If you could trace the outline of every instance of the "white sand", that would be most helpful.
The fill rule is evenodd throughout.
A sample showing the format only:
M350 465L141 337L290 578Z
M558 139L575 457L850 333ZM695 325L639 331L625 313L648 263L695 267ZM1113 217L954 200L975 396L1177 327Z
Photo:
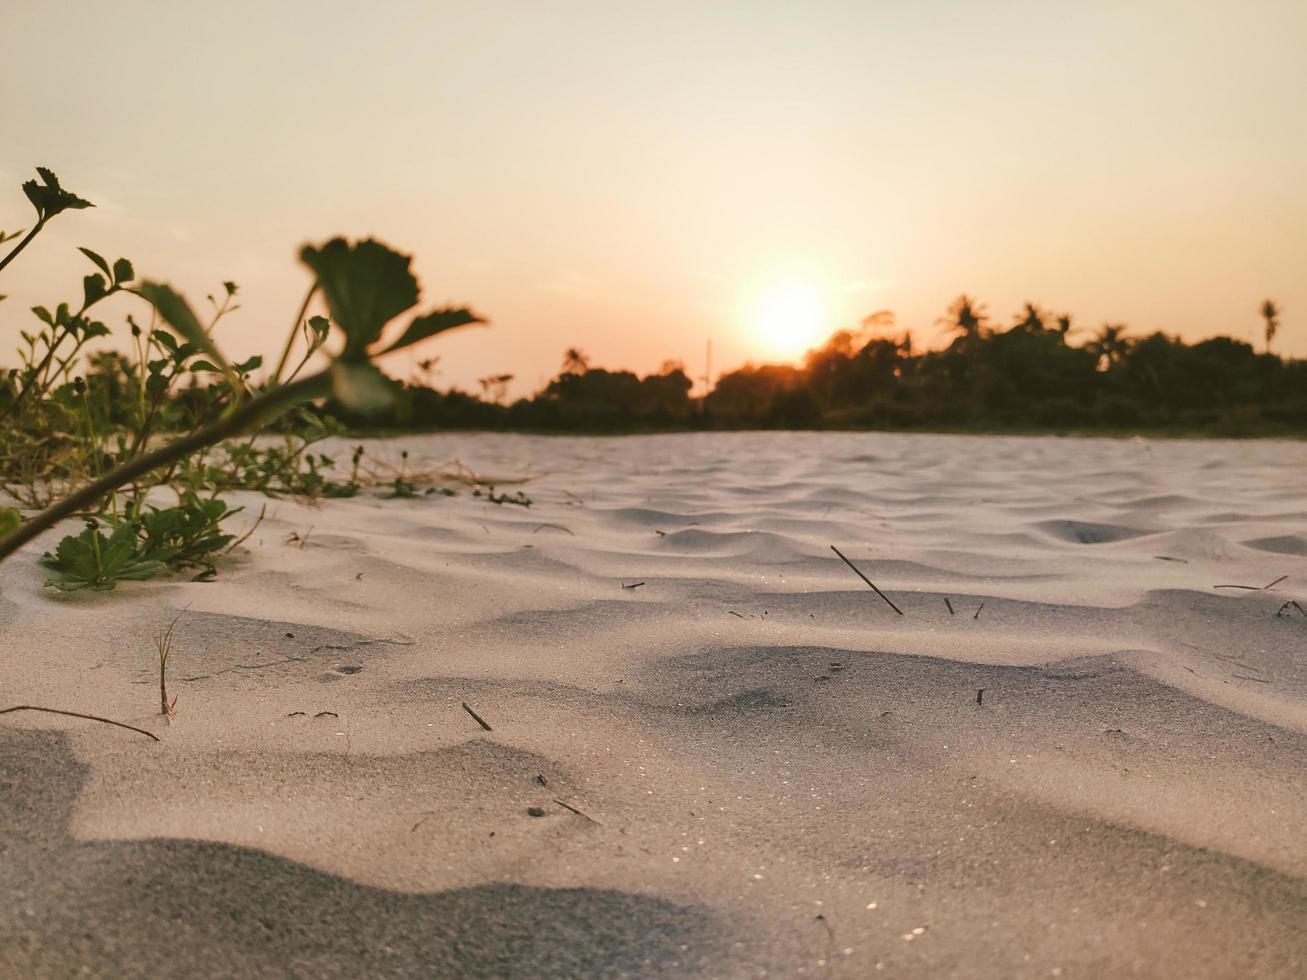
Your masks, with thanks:
M103 725L31 713L0 716L0 976L611 976L1300 977L1307 973L1307 617L1275 614L1291 598L1307 604L1307 444L752 433L600 439L478 435L416 437L369 445L373 452L437 465L456 457L478 472L530 477L530 510L470 497L271 504L264 524L210 585L175 579L68 597L43 588L37 558L58 536L49 535L0 567L0 705L39 704L99 714L157 731L162 743ZM159 717L153 638L182 607L170 673L178 714L170 728ZM899 617L829 551L835 543L904 611ZM481 732L464 701L494 727Z

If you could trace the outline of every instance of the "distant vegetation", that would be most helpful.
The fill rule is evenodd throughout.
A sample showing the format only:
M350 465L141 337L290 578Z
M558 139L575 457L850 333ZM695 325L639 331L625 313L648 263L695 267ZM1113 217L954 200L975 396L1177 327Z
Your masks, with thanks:
M593 367L579 349L567 350L559 375L533 396L504 404L503 391L511 375L483 379L481 395L433 388L424 377L398 384L392 410L369 419L332 404L328 411L351 424L380 428L458 428L588 432L753 428L1091 432L1145 431L1236 436L1307 434L1307 361L1283 359L1270 352L1280 323L1278 307L1268 300L1249 316L1261 316L1265 346L1261 352L1245 342L1222 336L1191 344L1159 331L1135 334L1119 323L1079 330L1069 314L1052 314L1029 303L1006 324L992 323L982 304L963 294L940 320L949 337L943 348L923 350L883 312L868 317L858 329L837 331L822 348L810 351L801 365L749 365L720 376L707 396L691 398L692 380L681 365L672 361L650 376Z

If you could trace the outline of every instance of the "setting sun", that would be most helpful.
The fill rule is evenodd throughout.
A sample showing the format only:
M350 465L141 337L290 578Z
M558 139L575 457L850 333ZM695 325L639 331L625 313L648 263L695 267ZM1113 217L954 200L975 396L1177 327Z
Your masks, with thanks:
M762 291L753 305L750 325L770 356L796 357L820 342L829 328L827 304L820 290L810 280L790 279L773 284Z

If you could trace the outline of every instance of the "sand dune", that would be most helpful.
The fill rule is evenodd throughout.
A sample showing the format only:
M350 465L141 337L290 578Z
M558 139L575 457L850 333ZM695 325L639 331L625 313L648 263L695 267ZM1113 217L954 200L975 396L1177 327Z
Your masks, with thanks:
M1303 977L1307 967L1307 618L1289 600L1307 603L1307 444L775 433L594 439L475 435L417 437L369 445L370 452L528 480L529 510L470 496L270 503L266 520L211 584L171 580L123 587L113 596L44 591L37 558L53 534L0 567L0 704L39 704L100 714L158 732L160 744L110 726L23 712L0 717L0 976L362 976ZM181 609L170 675L178 713L170 728L159 719L153 638ZM834 543L903 611L898 615L829 550Z

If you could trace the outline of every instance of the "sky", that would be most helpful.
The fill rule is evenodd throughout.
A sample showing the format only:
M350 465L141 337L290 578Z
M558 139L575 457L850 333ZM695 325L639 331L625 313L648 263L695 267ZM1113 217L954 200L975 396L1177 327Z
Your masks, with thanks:
M596 365L647 372L674 358L700 376L711 339L714 375L747 362L792 360L826 333L888 308L920 344L937 338L936 322L957 293L975 294L1002 325L1028 300L1074 316L1083 338L1106 321L1198 339L1218 332L1260 342L1259 303L1269 296L1284 310L1278 349L1307 357L1307 58L1307 5L1300 0L1070 3L707 0L498 2L85 2L6 0L0 52L0 230L31 224L19 184L43 164L98 208L62 216L0 279L0 364L31 319L27 307L79 297L83 244L177 287L198 302L228 278L240 283L242 308L218 327L221 344L234 356L278 351L308 282L295 256L303 242L372 235L412 255L427 305L469 304L492 325L444 336L386 363L401 378L416 361L439 355L435 383L474 389L480 376L514 373L513 393L530 393L557 371L566 347L581 347Z

